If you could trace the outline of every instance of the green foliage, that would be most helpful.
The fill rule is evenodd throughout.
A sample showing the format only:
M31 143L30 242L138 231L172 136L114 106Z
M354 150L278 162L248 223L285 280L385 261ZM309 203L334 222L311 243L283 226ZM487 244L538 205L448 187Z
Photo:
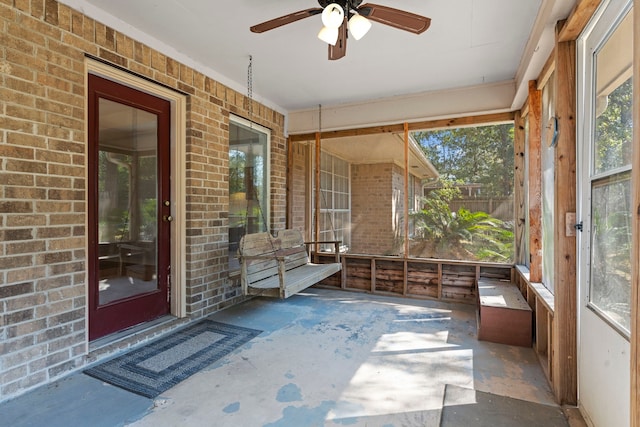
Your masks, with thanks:
M154 199L147 199L143 201L141 208L142 219L141 230L142 235L141 238L151 240L156 238L157 209L157 201L154 197Z
M513 194L514 168L514 146L513 141L514 131L512 123L500 125L484 126L418 132L413 134L414 138L420 145L428 158L438 171L443 179L459 182L465 184L481 184L482 194L486 197L496 197L507 196Z
M238 150L231 149L229 153L229 188L230 194L232 194L245 191L245 168L247 165L246 155L242 152Z
M420 242L412 252L418 256L467 260L474 260L498 262L510 262L513 254L513 233L507 223L492 217L487 212L474 212L461 208L456 211L451 211L449 202L460 197L460 190L451 183L445 181L442 188L434 190L424 200L423 209L416 213L412 214L415 228L415 240Z
M464 202L461 192L453 185L478 184L482 198L500 198L512 196L514 183L514 129L512 124L502 124L431 131L417 132L413 135L431 162L440 174L442 187L431 191L424 201L424 209L414 215L417 244L414 251L419 256L453 259L512 262L514 239L511 223L500 220L483 211L472 211L463 207L452 211L452 201L460 199Z
M596 172L600 172L623 166L629 163L631 158L633 124L632 79L630 78L607 96L608 101L606 110L596 119L596 141L595 166Z

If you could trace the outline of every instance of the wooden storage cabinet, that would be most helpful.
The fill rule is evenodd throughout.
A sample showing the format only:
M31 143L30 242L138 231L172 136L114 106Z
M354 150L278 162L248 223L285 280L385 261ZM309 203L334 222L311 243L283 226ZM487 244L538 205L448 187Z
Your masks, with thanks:
M507 281L487 280L480 279L478 283L478 339L498 343L527 347L532 347L532 311L517 286Z

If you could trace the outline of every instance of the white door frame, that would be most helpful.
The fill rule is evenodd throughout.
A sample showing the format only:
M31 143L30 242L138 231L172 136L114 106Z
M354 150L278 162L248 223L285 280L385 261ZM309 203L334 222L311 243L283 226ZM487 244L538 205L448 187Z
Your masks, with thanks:
M580 409L588 424L595 427L618 426L628 426L630 421L630 346L629 337L622 333L589 307L589 281L591 245L591 179L592 161L591 148L594 125L592 120L596 106L594 93L594 54L606 41L632 6L632 0L606 0L600 7L578 40L577 48L578 60L578 127L577 131L578 145L577 159L578 189L577 194L578 218L583 221L583 232L578 235L578 325L578 397Z
M185 95L102 62L87 57L85 63L85 75L94 74L164 99L171 101L171 197L173 205L171 209L171 215L175 218L172 223L171 238L171 271L170 292L171 301L170 314L176 317L183 317L187 316L186 309L186 195L185 189L186 177L186 110L187 100ZM85 116L85 127L89 124ZM89 135L86 128L84 134ZM85 87L89 86L85 80Z

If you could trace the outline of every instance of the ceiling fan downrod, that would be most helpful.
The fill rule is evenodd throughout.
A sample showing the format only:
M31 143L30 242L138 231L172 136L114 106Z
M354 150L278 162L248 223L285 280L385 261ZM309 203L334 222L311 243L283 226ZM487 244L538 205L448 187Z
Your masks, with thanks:
M336 3L343 7L345 13L349 13L349 11L354 10L362 3L362 0L318 0L318 2L323 9L332 3Z

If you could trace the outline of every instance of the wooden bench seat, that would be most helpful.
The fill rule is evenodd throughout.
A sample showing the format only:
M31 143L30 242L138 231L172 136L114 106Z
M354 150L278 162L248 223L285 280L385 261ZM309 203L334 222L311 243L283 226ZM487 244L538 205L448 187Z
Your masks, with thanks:
M505 344L528 347L532 346L532 310L516 286L510 282L480 279L478 283L478 339L488 341Z
M257 233L244 235L240 242L238 252L241 268L241 282L244 295L260 295L286 298L299 292L342 270L342 265L339 261L339 241L321 242L316 243L330 243L335 245L336 262L325 264L316 264L310 262L306 246L317 242L304 242L301 233L296 229L281 230L275 238L268 233Z

